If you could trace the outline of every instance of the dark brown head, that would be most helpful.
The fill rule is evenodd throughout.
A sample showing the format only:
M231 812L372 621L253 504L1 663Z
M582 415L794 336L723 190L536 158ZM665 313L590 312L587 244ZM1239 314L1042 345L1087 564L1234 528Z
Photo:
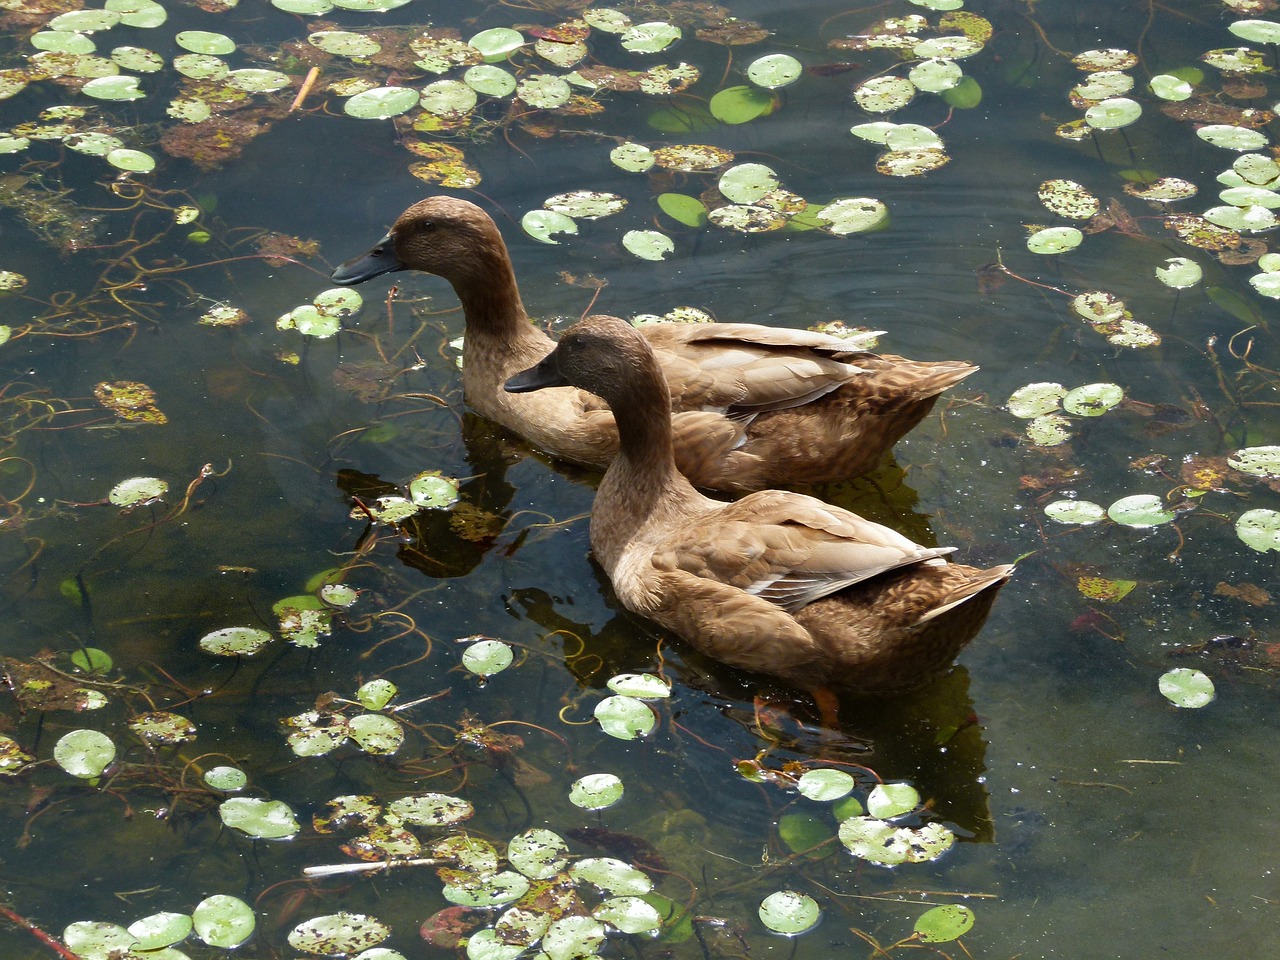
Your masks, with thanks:
M467 286L495 282L495 270L510 271L506 247L492 218L476 205L464 200L445 196L436 196L418 202L404 211L384 238L367 253L347 261L333 271L330 278L336 283L348 285L360 283L383 274L400 270L417 270L435 274L457 285Z
M574 386L603 398L617 415L627 408L656 406L669 410L668 389L654 354L643 336L626 321L609 315L595 315L582 320L564 333L554 350L535 366L509 379L505 385L507 392L519 393L555 386Z

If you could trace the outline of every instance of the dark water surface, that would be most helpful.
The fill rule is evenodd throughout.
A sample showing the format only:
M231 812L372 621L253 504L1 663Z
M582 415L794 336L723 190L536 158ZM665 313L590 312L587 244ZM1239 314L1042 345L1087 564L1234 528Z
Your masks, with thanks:
M877 175L878 147L848 133L868 119L850 90L879 71L906 73L889 52L828 50L828 43L890 16L940 14L907 4L730 3L733 15L762 23L770 38L730 50L692 36L668 53L640 58L597 35L593 54L630 70L685 59L703 78L680 99L616 93L544 138L487 105L488 131L452 139L484 178L473 194L504 228L531 315L560 325L586 311L594 293L562 273L607 281L591 309L629 316L693 304L719 317L801 328L835 319L885 330L885 352L981 364L873 477L814 491L978 565L1023 559L984 630L945 679L902 702L844 705L840 731L823 731L803 694L711 663L623 610L589 555L586 520L597 476L557 465L465 411L455 359L462 318L444 281L406 272L364 284L365 308L332 340L277 329L275 318L326 290L332 265L371 246L405 205L440 189L414 178L391 121L347 118L340 95L318 92L223 166L204 171L155 144L180 79L170 69L142 76L146 99L115 105L41 79L0 104L6 128L57 104L89 105L160 165L110 189L118 170L47 140L0 159L5 194L47 213L62 188L71 213L98 218L97 241L74 250L48 240L8 201L0 212L0 266L30 279L0 310L14 338L0 346L1 646L12 680L36 656L67 674L79 646L103 649L113 658L100 711L45 710L0 693L0 733L44 762L0 781L0 903L58 937L71 921L123 923L227 893L254 905L259 929L239 957L297 957L285 937L302 920L341 911L374 915L394 931L383 946L411 959L450 954L419 939L417 925L447 904L433 867L303 882L302 867L347 862L342 835L316 833L309 820L336 796L451 792L476 806L466 831L498 845L531 826L568 836L572 855L632 858L643 844L659 893L697 916L722 918L742 938L717 948L708 931L610 937L606 955L861 957L904 938L929 905L965 903L977 920L950 957L1260 957L1280 930L1276 876L1274 553L1250 549L1233 530L1244 510L1280 508L1277 490L1238 472L1184 500L1184 465L1277 441L1276 308L1247 282L1258 269L1179 242L1161 223L1166 210L1122 192L1125 182L1176 175L1201 189L1171 209L1196 214L1219 204L1215 179L1239 154L1196 138L1198 120L1165 115L1148 79L1185 66L1204 70L1192 104L1272 109L1280 89L1270 72L1234 81L1198 58L1242 43L1226 26L1242 17L1218 3L990 3L969 7L995 27L987 48L960 63L983 94L969 110L925 94L889 119L935 127L953 159L926 178ZM716 144L774 168L787 188L819 204L837 197L876 197L891 210L886 230L843 237L796 230L758 235L680 226L657 211L659 192L701 193L714 177L625 173L607 159L621 141ZM861 799L875 778L909 782L962 841L937 861L888 869L856 860L834 840L812 858L793 854L778 826L811 817L818 841L835 835L832 807L741 776L734 764L755 759L772 770L836 767L858 774ZM396 683L399 703L445 694L394 715L411 729L393 757L370 757L348 744L323 757L295 757L280 722L377 677ZM95 33L100 54L127 43L175 57L178 30L212 30L271 49L233 53L233 66L269 66L269 51L304 36L313 21L248 0L226 13L174 6L164 26ZM810 68L767 117L678 135L653 129L651 113L673 102L694 111L759 55L788 51ZM1067 94L1083 75L1069 57L1108 46L1135 51L1136 124L1071 142L1053 131L1082 115ZM1120 384L1129 400L1100 418L1074 418L1067 444L1037 447L1003 406L1013 390L1036 381ZM332 11L333 30L431 24L469 37L486 26L554 26L572 7L412 2L386 14ZM1027 251L1027 226L1067 226L1036 199L1048 178L1071 178L1129 213L1136 226L1095 231L1060 258ZM254 840L224 826L201 773L221 763L245 770L249 795L288 803L303 826L291 841ZM362 595L312 650L286 644L271 606L335 567ZM606 736L591 719L611 675L647 671L673 682L652 735L630 743ZM578 189L618 192L631 205L552 246L528 238L518 220L552 194ZM1054 524L1042 508L1067 496L1106 504L1148 493L1188 507L1176 522L1148 529ZM352 504L390 493L423 469L462 479L460 505L373 527ZM1164 341L1145 350L1116 347L1073 315L1066 294L1113 292ZM116 744L118 764L94 783L77 781L53 764L54 743L80 727L102 731ZM762 898L784 888L808 894L822 907L822 925L793 940L766 932L756 915ZM122 379L151 386L168 424L125 424L94 401L94 385ZM516 666L482 683L460 667L461 637L495 636L516 647ZM276 631L272 646L241 662L201 653L201 636L236 624ZM198 728L195 741L150 750L125 725L148 710L174 710ZM1171 706L1156 683L1172 667L1198 667L1216 683L1217 699L1199 711ZM569 803L570 784L589 772L620 776L625 798L598 814ZM167 479L165 502L124 512L98 502L123 478ZM624 231L657 227L675 238L676 253L658 264L636 259L619 245ZM272 264L255 253L256 230L316 240L319 254ZM1204 282L1179 294L1158 282L1154 269L1177 255L1201 264ZM0 924L0 956L20 960L52 955L27 932ZM3 67L26 64L34 22L8 24ZM196 323L214 301L241 307L251 320L230 331ZM1079 580L1137 581L1118 603L1088 599ZM172 207L199 202L206 244L172 224ZM460 729L511 720L485 750L458 740ZM194 959L224 954L194 940L179 948ZM638 23L668 15L657 5L629 11ZM527 73L549 68L527 51L517 59ZM338 57L321 77L355 72Z

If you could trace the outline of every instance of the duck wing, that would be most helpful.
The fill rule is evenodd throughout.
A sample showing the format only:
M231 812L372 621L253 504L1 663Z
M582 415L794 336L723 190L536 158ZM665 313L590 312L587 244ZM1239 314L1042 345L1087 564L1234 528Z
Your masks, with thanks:
M888 528L806 495L771 490L753 494L692 522L653 551L652 566L662 572L680 571L731 586L791 613L818 599L879 574L918 563L938 563L955 548L932 548L919 545Z
M720 409L758 413L803 405L830 393L864 372L856 363L857 353L846 340L810 331L780 329L750 324L646 324L638 328L654 350L672 391L673 409Z

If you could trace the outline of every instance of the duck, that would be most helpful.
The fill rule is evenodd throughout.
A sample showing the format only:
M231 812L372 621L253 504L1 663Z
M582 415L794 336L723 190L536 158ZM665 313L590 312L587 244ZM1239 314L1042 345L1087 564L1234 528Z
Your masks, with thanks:
M676 324L650 322L639 329L658 357L670 387L676 461L698 487L737 493L785 485L827 483L864 475L878 468L886 452L929 413L939 395L979 369L964 361L917 361L862 350L848 340L822 333L745 323ZM330 275L335 284L353 285L393 271L418 270L447 279L461 302L465 318L462 376L465 400L474 410L555 457L595 468L606 467L619 445L613 414L597 398L578 390L549 391L531 397L504 392L503 383L549 354L555 342L528 319L508 250L495 221L475 203L440 194L410 205L373 249L340 265Z
M571 386L601 398L615 414L620 449L598 486L588 526L591 549L625 608L670 630L709 657L741 669L774 676L813 692L826 717L835 690L875 696L906 692L946 672L961 649L981 630L998 592L1015 570L1011 563L983 569L946 560L955 548L923 546L883 525L800 492L762 489L729 503L705 496L677 469L668 390L661 365L643 334L619 318L598 314L569 328L549 355L505 383L505 391L517 394Z

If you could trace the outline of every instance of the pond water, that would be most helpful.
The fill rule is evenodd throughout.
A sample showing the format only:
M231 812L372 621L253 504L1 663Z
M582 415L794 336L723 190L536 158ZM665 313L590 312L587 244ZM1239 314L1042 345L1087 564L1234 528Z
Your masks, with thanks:
M418 929L466 885L456 862L304 878L303 868L434 856L442 837L507 842L533 828L563 837L570 859L613 857L639 867L653 882L638 916L663 916L660 934L609 932L605 955L638 957L861 957L918 947L916 920L941 903L972 910L972 929L934 946L947 957L1258 956L1280 931L1273 777L1279 760L1274 597L1277 443L1273 2L682 3L618 6L634 23L679 25L684 37L669 49L634 53L666 28L624 35L599 11L578 66L552 64L581 5L409 2L384 12L261 2L114 6L131 21L48 23L76 3L1 2L0 267L27 283L0 300L0 651L10 692L0 697L0 874L7 920L24 919L57 940L72 923L128 924L219 896L247 905L257 922L239 957L334 953L371 960L453 955L458 934L423 940ZM598 475L559 465L465 410L457 367L462 318L442 280L406 272L366 283L335 337L310 336L276 322L329 289L334 264L366 250L404 207L444 191L480 203L508 240L530 314L558 330L589 309L631 317L692 305L718 318L801 328L837 321L884 330L879 349L922 359L968 359L982 370L943 399L874 476L812 491L979 565L1019 561L982 632L945 678L894 702L843 703L839 730L824 730L805 694L704 658L626 612L589 556L587 519ZM548 109L484 93L466 116L356 119L343 108L363 87L422 87L466 71L428 72L405 46L428 28L465 41L485 29L518 28L522 46L501 66L522 82L591 65L644 71L688 63L682 92L589 91ZM708 144L770 169L811 207L777 232L678 222L659 197L700 197L714 207L715 172L624 171L609 158L619 144ZM813 800L796 792L803 773L833 769L854 775L853 799L866 806L877 783L909 784L918 802L893 825L959 840L936 858L891 867L860 860L836 838L849 801ZM611 736L593 718L612 677L650 674L669 684L670 696L648 700L655 728L631 740ZM551 196L576 189L616 193L622 210L543 243L519 223ZM873 78L905 77L947 37L959 84L889 110L867 99ZM918 176L877 171L887 147L849 131L865 123L918 124L942 139L916 162L950 160ZM86 36L108 57L121 46L158 54L157 69L127 67L140 99L99 99L111 63L35 53ZM522 902L563 933L605 897L594 884L558 876ZM182 53L206 53L231 66L282 71L282 89L248 94L176 73ZM356 816L327 805L365 795L379 816L395 799L435 792L466 800L474 817L451 822L453 807L404 822ZM457 501L371 523L424 470L459 481ZM793 890L816 903L821 922L795 938L764 926L761 902ZM818 230L814 212L841 197L877 200L888 210L874 230ZM1112 505L1131 495L1157 498L1136 523L1052 519L1059 501ZM1116 384L1125 399L1096 417L1058 410L1057 396L1085 384ZM1159 681L1175 668L1201 671L1217 696L1204 707L1175 707ZM467 641L494 637L514 652L513 665L482 680L461 664ZM341 947L294 932L312 919L345 913L377 918ZM216 656L200 641L228 627L258 628L271 641L253 656ZM625 793L610 807L586 810L569 799L575 782L593 773L619 777ZM316 28L375 37L383 55L321 53L304 38ZM106 768L72 775L73 731L96 731L115 748ZM746 77L761 57L786 53L804 68L797 80L766 93ZM467 912L475 957L515 956L489 932L505 906ZM196 936L143 957L220 957L242 934ZM0 924L0 956L53 957L51 947L14 922ZM167 494L127 510L105 501L130 477L167 482ZM231 797L278 803L273 821L225 826ZM168 711L195 730L177 743L148 741L137 728ZM1033 382L1062 384L1034 424L1011 396ZM661 260L641 259L623 245L628 231L657 231L673 249ZM1176 288L1156 276L1177 257L1199 266L1202 279ZM423 166L456 149L452 174L479 182L441 186ZM107 957L83 925L65 935L83 958ZM210 785L209 770L234 766L248 778L242 790ZM1042 183L1066 179L1072 208L1041 200ZM349 608L315 599L340 582L359 592ZM200 321L218 304L248 318L225 328ZM171 115L214 100L212 120L187 124ZM1140 194L1159 178L1184 199L1151 201ZM580 952L572 940L547 940L552 958ZM86 131L121 139L84 153ZM398 691L388 705L368 682L391 681Z

